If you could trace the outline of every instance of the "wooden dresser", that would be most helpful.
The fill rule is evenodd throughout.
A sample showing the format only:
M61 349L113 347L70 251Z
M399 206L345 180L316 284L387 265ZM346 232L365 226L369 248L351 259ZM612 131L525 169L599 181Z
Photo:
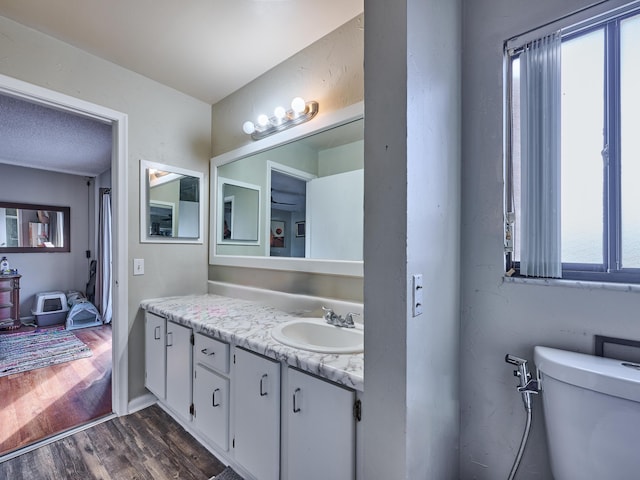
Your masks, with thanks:
M17 274L8 274L6 275L0 275L0 330L16 329L21 327L20 316L20 281L21 275Z

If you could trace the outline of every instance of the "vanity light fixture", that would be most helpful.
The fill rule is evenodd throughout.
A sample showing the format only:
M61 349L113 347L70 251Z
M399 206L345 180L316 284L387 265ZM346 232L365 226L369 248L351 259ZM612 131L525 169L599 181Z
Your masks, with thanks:
M259 140L273 134L308 121L317 115L319 108L319 104L315 101L306 101L300 97L297 97L292 100L290 109L288 110L280 106L276 107L271 118L263 114L257 117L257 122L245 121L242 127L243 131L255 140Z

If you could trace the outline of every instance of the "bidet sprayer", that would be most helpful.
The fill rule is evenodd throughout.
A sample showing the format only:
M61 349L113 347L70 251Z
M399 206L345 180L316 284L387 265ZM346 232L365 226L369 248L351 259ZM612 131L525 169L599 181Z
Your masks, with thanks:
M519 385L516 390L521 393L524 406L528 412L531 408L531 394L539 394L539 387L537 379L532 379L532 376L528 368L527 360L510 354L505 355L505 361L510 364L517 366L513 373L515 376L519 378Z

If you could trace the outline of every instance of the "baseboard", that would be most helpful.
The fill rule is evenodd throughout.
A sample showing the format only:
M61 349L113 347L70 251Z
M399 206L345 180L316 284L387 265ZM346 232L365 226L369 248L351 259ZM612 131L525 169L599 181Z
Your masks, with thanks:
M129 401L127 410L129 415L131 414L148 407L154 404L158 401L156 396L149 392Z

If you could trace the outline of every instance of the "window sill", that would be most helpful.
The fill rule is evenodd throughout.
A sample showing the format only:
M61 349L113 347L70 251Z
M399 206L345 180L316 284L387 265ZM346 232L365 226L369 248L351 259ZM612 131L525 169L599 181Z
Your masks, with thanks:
M585 289L588 290L601 290L614 291L633 292L640 293L640 284L630 284L592 281L561 279L535 278L516 276L510 276L503 275L503 283L518 284L523 284L541 286L564 287Z

